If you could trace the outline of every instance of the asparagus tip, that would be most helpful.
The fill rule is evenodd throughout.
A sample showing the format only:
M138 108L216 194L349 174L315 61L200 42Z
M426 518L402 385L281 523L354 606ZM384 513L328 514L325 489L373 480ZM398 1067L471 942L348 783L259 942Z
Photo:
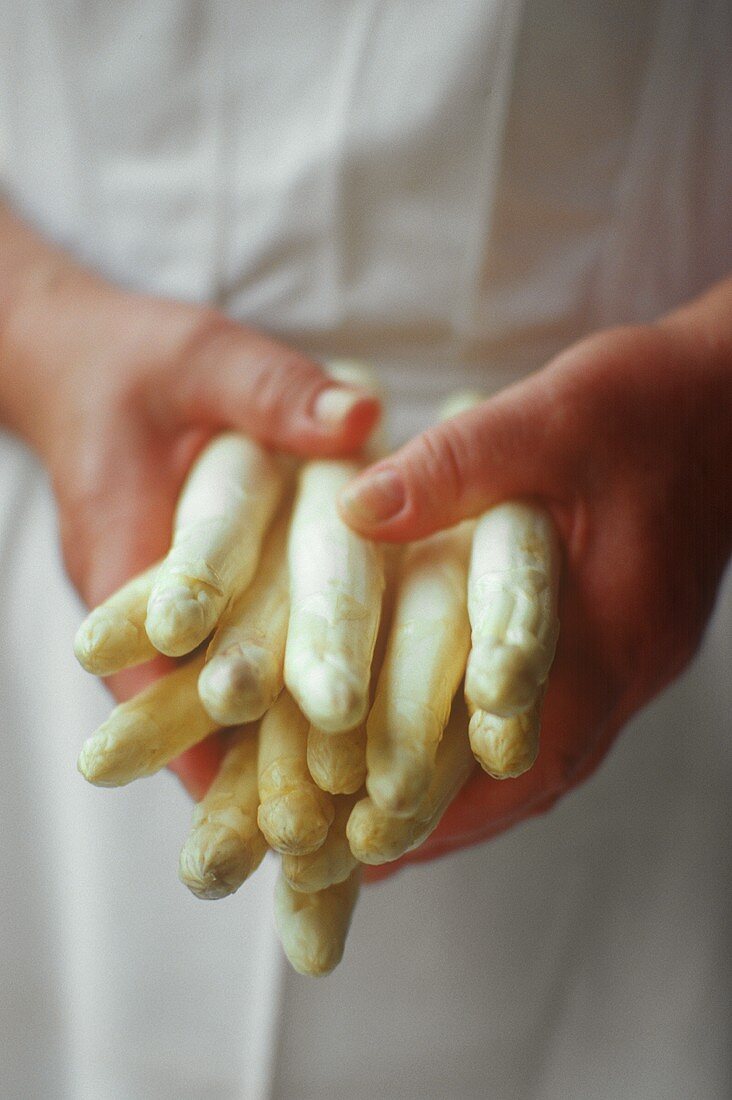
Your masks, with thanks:
M202 643L216 624L217 609L207 587L199 584L193 587L182 584L163 588L152 595L149 603L145 626L149 639L158 651L170 657L182 657Z
M258 815L258 824L270 845L277 851L299 855L309 854L321 847L325 840L334 816L332 801L313 784L278 794L260 804Z
M370 768L366 783L368 793L378 810L395 817L412 817L418 810L421 802L428 789L435 772L434 752L430 753L419 746L411 746L409 751L402 744L399 754L389 761L388 767L375 769Z
M488 639L473 646L466 673L465 692L473 707L503 717L517 715L531 705L536 695L537 690L545 675L542 649L538 644L532 645L495 644L493 639Z
M298 702L312 724L324 732L334 734L350 731L364 720L368 705L368 685L359 683L351 670L339 667L325 660L313 660L302 681L302 689L298 694Z
M271 652L259 647L248 647L244 653L238 645L235 652L218 654L205 665L200 675L198 688L201 701L211 717L225 725L241 724L256 720L262 716L272 703L277 693L277 670Z
M234 893L252 873L255 863L250 844L242 839L240 835L226 826L209 827L203 826L192 830L181 852L179 863L179 878L198 898L206 900L219 899Z
M503 718L478 710L472 716L469 727L470 744L474 755L484 771L496 779L515 778L532 768L538 755L539 743L539 717L537 708L530 708L527 712L511 718Z

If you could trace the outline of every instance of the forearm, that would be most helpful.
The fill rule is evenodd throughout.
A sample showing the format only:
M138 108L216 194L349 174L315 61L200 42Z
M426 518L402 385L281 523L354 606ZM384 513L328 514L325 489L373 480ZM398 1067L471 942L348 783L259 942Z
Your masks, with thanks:
M94 303L112 293L111 288L75 262L64 251L45 239L17 216L6 203L0 203L0 423L14 431L42 454L50 425L55 422L53 407L58 400L60 375L68 364L73 363L81 340L87 342L94 315Z
M67 258L16 216L6 203L0 205L0 421L31 443L35 442L34 411L45 387L40 375L44 372L41 364L32 362L26 347L26 331L34 326L33 316L49 312L43 303L53 296L54 287L65 275L71 265Z

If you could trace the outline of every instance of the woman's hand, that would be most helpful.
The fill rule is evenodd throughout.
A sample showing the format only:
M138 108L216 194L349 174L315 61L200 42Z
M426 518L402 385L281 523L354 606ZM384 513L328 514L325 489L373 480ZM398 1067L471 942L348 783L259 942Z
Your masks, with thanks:
M391 541L414 540L508 499L529 498L550 510L563 540L565 562L560 609L560 638L544 706L540 755L534 767L520 778L498 781L480 773L464 788L431 838L408 859L424 860L489 837L534 814L545 811L596 768L624 723L684 668L699 644L732 543L732 282L653 326L611 330L580 342L536 374L473 410L434 427L358 477L341 497L343 518L364 535ZM371 874L375 879L391 872L397 864Z
M86 604L93 606L168 549L174 505L190 463L207 441L221 429L237 429L273 447L303 455L338 455L359 449L379 415L378 402L364 392L331 381L316 363L252 330L239 326L212 309L123 292L82 269L0 207L0 419L34 446L50 473L59 508L63 551L68 572ZM191 792L198 795L211 779L220 755L218 738L185 755L176 768ZM136 692L167 664L162 662L119 674L109 683L120 700Z

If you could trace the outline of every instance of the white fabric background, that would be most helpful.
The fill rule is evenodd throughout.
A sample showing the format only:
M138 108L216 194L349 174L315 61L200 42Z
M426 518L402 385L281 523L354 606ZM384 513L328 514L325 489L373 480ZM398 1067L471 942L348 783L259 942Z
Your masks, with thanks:
M0 115L4 189L36 225L112 278L143 290L214 302L318 355L359 354L376 362L394 394L393 434L404 438L428 421L436 396L467 381L493 390L598 325L649 319L727 272L730 266L730 12L721 0L592 5L556 0L444 3L371 0L201 4L188 0L131 0L111 8L93 0L5 2L0 40ZM597 777L551 812L491 844L406 874L362 896L342 968L321 984L298 978L281 967L270 921L271 866L227 902L203 906L179 887L174 870L191 809L173 779L164 775L115 793L87 788L73 769L79 744L109 707L104 695L74 664L70 642L81 612L59 569L50 496L41 473L14 441L0 436L0 709L4 730L1 788L0 1057L7 1096L126 1100L200 1097L290 1100L375 1097L519 1100L727 1097L732 1085L729 1058L730 681L727 672L732 608L729 585L702 653L690 672L629 728Z

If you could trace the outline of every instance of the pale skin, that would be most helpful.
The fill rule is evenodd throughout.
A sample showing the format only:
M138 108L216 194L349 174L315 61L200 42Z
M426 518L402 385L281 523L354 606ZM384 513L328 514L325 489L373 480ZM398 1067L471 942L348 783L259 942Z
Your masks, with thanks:
M681 672L699 645L732 544L732 279L652 324L602 331L572 346L524 382L432 429L361 474L341 498L342 517L359 533L386 541L409 541L479 514L500 501L525 498L548 509L559 534L563 559L559 643L544 706L539 760L525 776L501 782L479 773L462 790L431 837L404 860L427 859L485 839L548 807L594 771L629 717ZM121 291L79 267L0 206L0 420L34 447L55 485L67 569L83 598L91 607L167 550L174 504L186 471L205 441L223 429L241 430L273 447L305 455L341 456L357 451L378 417L378 401L349 387L334 386L319 366L292 350L211 310ZM222 751L214 736L173 765L189 791L199 798L214 776ZM158 672L154 665L121 673L109 683L118 698L127 698ZM317 401L328 387L344 396ZM375 483L392 510L380 508Z

